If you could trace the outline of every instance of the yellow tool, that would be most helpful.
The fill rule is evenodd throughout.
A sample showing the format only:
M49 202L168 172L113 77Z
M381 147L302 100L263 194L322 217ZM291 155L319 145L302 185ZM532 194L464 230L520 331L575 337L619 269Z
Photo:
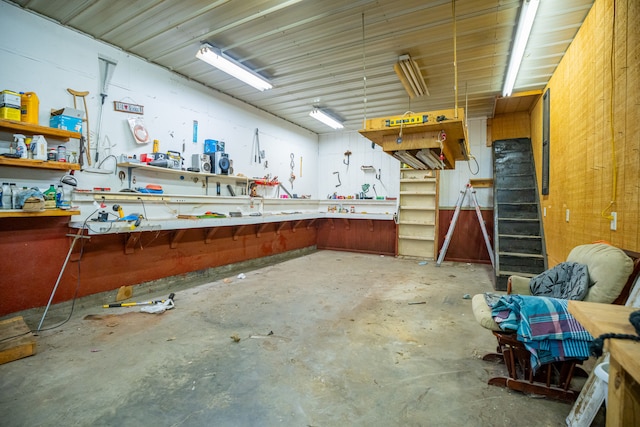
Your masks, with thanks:
M175 298L175 294L171 293L166 300L154 300L143 302L116 303L107 304L103 305L103 309L104 308L129 307L143 305L147 305L162 304L169 300L173 300Z
M118 212L119 218L124 218L124 214L123 210L121 206L117 204L116 204L114 205L113 206L113 210L117 212Z
M86 100L86 97L89 93L89 91L78 91L68 88L67 91L73 95L74 109L77 109L77 105L76 98L81 97L83 101L84 109L85 113L85 117L82 121L86 123L86 136L87 146L85 151L87 159L88 165L91 165L90 144L90 139L89 118Z

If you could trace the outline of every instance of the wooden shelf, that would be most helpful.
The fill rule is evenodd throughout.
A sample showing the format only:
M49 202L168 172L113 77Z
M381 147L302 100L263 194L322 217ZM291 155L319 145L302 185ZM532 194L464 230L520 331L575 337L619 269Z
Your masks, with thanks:
M60 170L64 171L73 170L80 170L80 165L76 163L49 161L30 159L16 159L0 156L0 166L7 166L31 168L55 170Z
M194 176L210 178L232 181L239 181L246 183L250 180L246 177L232 175L219 175L201 172L195 172L178 169L167 168L143 164L126 162L127 163L118 163L116 166L126 168L137 169L167 174L187 176Z
M43 211L29 212L17 209L12 209L10 210L0 210L0 218L11 218L28 217L60 217L71 216L80 214L79 210L48 209Z
M28 135L42 135L46 138L50 138L63 141L67 141L72 138L77 139L82 138L80 133L48 127L23 122L4 119L0 119L0 131L12 133L20 133Z

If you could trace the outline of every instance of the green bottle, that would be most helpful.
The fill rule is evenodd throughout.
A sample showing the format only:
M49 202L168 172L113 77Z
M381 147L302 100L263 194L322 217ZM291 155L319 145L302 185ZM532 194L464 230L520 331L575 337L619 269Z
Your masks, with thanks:
M45 209L55 209L56 207L56 189L54 184L51 184L49 188L45 191L43 193L44 198L45 202Z

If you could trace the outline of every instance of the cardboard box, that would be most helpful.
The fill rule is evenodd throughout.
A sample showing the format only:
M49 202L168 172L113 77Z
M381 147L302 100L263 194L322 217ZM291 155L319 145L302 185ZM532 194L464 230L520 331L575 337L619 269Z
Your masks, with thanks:
M212 154L216 152L217 150L218 143L219 141L211 139L206 139L204 142L204 154Z
M84 115L84 111L66 107L62 109L56 110L51 112L50 123L50 127L60 129L81 133L82 133L82 123Z
M7 107L17 109L21 109L21 97L19 93L8 90L3 90L0 94L0 107Z
M21 110L18 108L1 107L0 110L0 118L5 119L13 120L16 121L20 121L21 117Z

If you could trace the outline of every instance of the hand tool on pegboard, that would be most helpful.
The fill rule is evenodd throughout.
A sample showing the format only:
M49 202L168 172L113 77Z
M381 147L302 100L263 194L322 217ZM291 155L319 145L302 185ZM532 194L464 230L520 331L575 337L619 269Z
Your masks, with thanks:
M90 143L89 115L87 105L86 96L89 95L89 91L78 91L68 88L67 91L74 96L73 97L74 109L77 109L77 99L78 97L82 98L84 107L85 116L82 121L86 123L86 148L83 149L83 141L80 142L82 146L80 148L81 158L83 150L86 155L88 165L91 166Z

